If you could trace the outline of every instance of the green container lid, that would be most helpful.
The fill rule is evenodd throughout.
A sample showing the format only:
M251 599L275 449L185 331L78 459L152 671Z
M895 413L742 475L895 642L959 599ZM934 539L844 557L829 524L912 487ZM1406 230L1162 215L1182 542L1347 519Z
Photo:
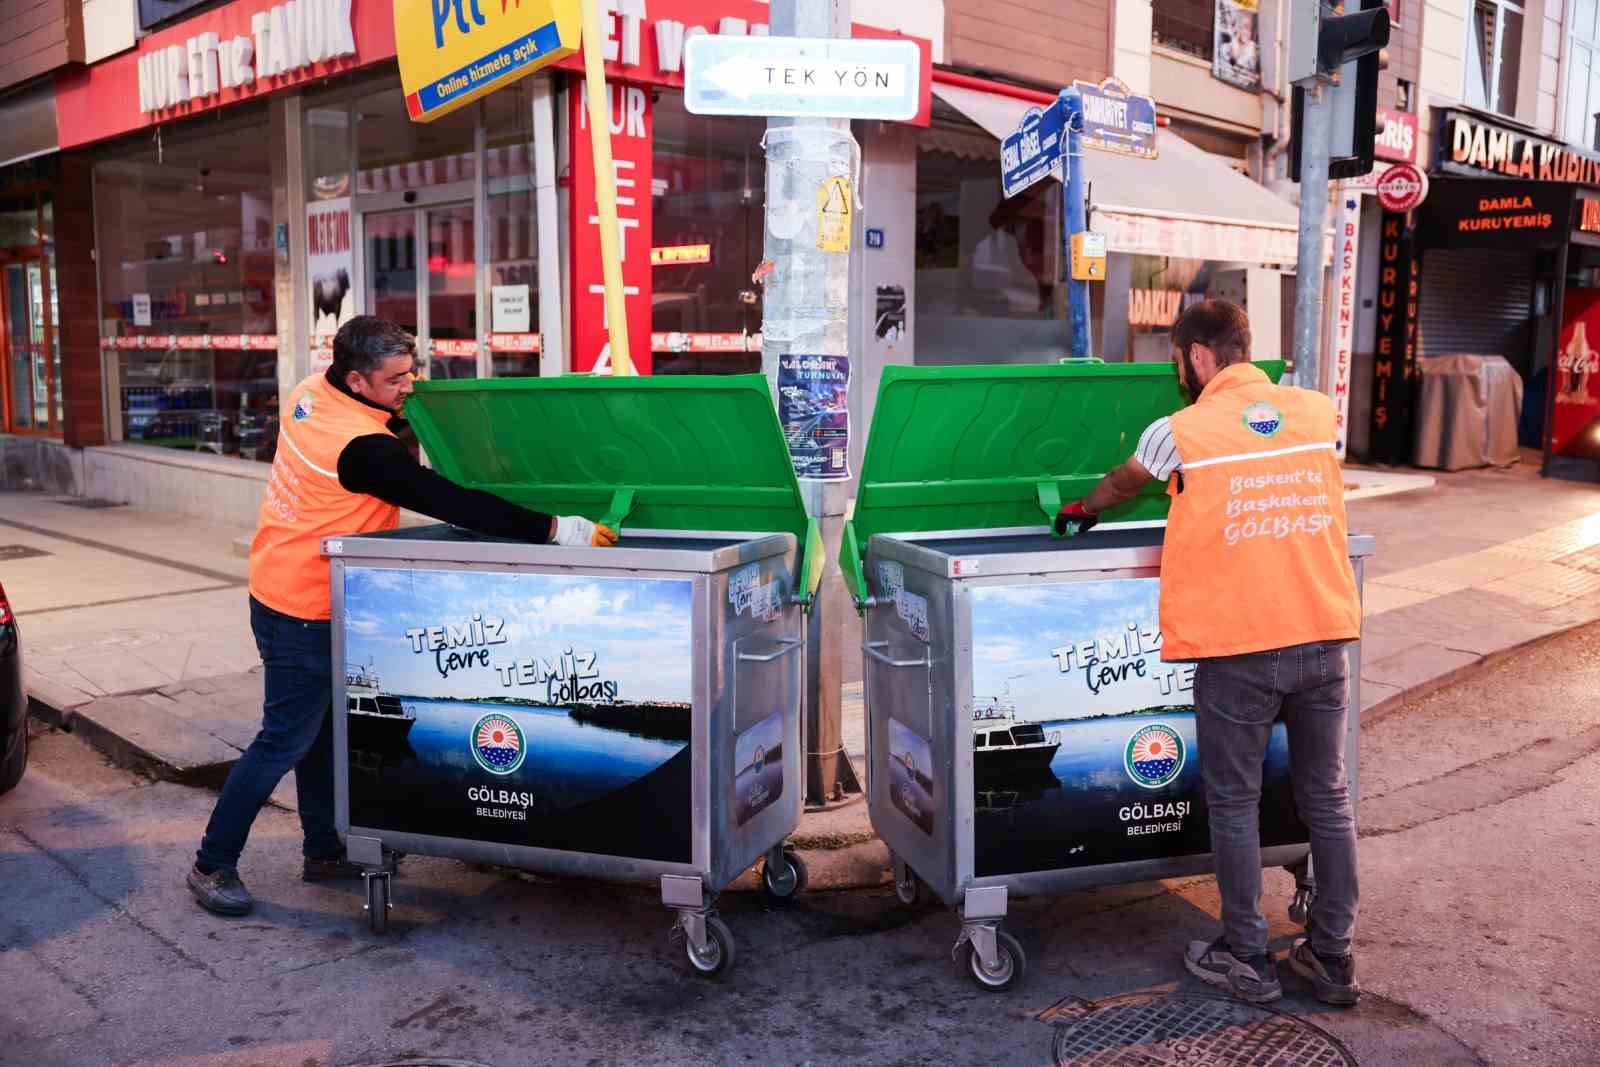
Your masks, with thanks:
M434 469L459 484L486 491L523 506L558 514L580 514L623 531L624 523L638 528L709 532L792 532L803 550L800 593L810 596L820 579L822 543L815 523L807 515L765 376L761 376L573 377L419 381L405 411Z
M885 368L866 447L852 520L845 527L840 564L858 604L869 594L862 567L867 545L874 534L1035 527L1051 523L1061 504L1085 496L1105 473L1127 460L1148 424L1183 407L1185 402L1171 363L1091 363L1030 365L892 366ZM1164 483L1153 482L1134 499L1106 512L1107 521L1164 520L1168 504ZM1281 360L1257 363L1275 382L1284 371Z

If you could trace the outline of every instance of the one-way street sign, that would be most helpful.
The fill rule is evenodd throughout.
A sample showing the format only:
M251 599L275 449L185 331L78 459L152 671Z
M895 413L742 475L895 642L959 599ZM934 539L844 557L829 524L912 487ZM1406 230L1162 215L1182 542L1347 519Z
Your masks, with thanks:
M917 116L920 103L921 49L910 40L834 39L700 35L685 42L685 107L693 114L783 117L819 117L905 121Z

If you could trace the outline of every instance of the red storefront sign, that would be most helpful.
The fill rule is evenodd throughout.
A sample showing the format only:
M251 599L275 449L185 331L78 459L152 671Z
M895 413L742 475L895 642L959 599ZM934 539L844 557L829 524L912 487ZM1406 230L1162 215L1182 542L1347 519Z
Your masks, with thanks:
M1396 162L1411 163L1415 161L1419 136L1418 118L1413 114L1381 108L1376 112L1384 131L1374 139L1374 158Z
M653 110L650 91L638 86L607 83L616 182L619 242L631 359L639 373L649 374L652 368L651 322ZM593 156L584 91L568 93L572 147L571 369L575 372L611 373Z
M1552 386L1554 393L1550 434L1551 453L1555 455L1600 460L1600 289L1568 288L1563 297L1563 323Z
M1428 179L1419 169L1407 162L1390 166L1379 179L1376 188L1378 198L1383 210L1398 214L1405 214L1419 205L1426 196L1428 189Z

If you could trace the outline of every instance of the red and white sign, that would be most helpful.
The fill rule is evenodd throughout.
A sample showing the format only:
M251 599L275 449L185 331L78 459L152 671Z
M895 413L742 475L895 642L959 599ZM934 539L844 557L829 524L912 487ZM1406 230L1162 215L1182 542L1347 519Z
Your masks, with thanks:
M1348 415L1356 313L1356 276L1359 257L1361 197L1347 191L1341 197L1335 226L1333 306L1329 321L1329 350L1331 354L1326 373L1325 390L1333 401L1336 412L1336 453L1340 460L1344 459L1348 438Z
M1418 119L1414 114L1379 108L1376 116L1383 126L1382 132L1376 136L1374 146L1374 158L1395 162L1411 163L1415 162L1419 137Z
M1600 460L1600 289L1567 288L1563 300L1563 321L1554 377L1551 386L1553 392L1552 421L1549 430L1551 452L1556 455Z
M641 87L608 83L607 89L616 182L619 241L630 357L639 374L651 373L652 245L653 110L650 90ZM586 90L569 93L572 173L572 326L571 371L611 374L610 353L593 158L589 134Z
M1422 202L1428 192L1428 181L1423 172L1410 163L1401 163L1390 167L1379 177L1376 188L1379 201L1384 210L1399 214L1409 212Z

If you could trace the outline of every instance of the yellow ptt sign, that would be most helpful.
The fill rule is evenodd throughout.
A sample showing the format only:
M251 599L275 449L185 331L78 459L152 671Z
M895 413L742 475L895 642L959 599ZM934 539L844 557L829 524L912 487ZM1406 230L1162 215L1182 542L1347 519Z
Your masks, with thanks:
M395 39L407 109L412 120L427 122L578 51L581 37L581 0L393 0Z

